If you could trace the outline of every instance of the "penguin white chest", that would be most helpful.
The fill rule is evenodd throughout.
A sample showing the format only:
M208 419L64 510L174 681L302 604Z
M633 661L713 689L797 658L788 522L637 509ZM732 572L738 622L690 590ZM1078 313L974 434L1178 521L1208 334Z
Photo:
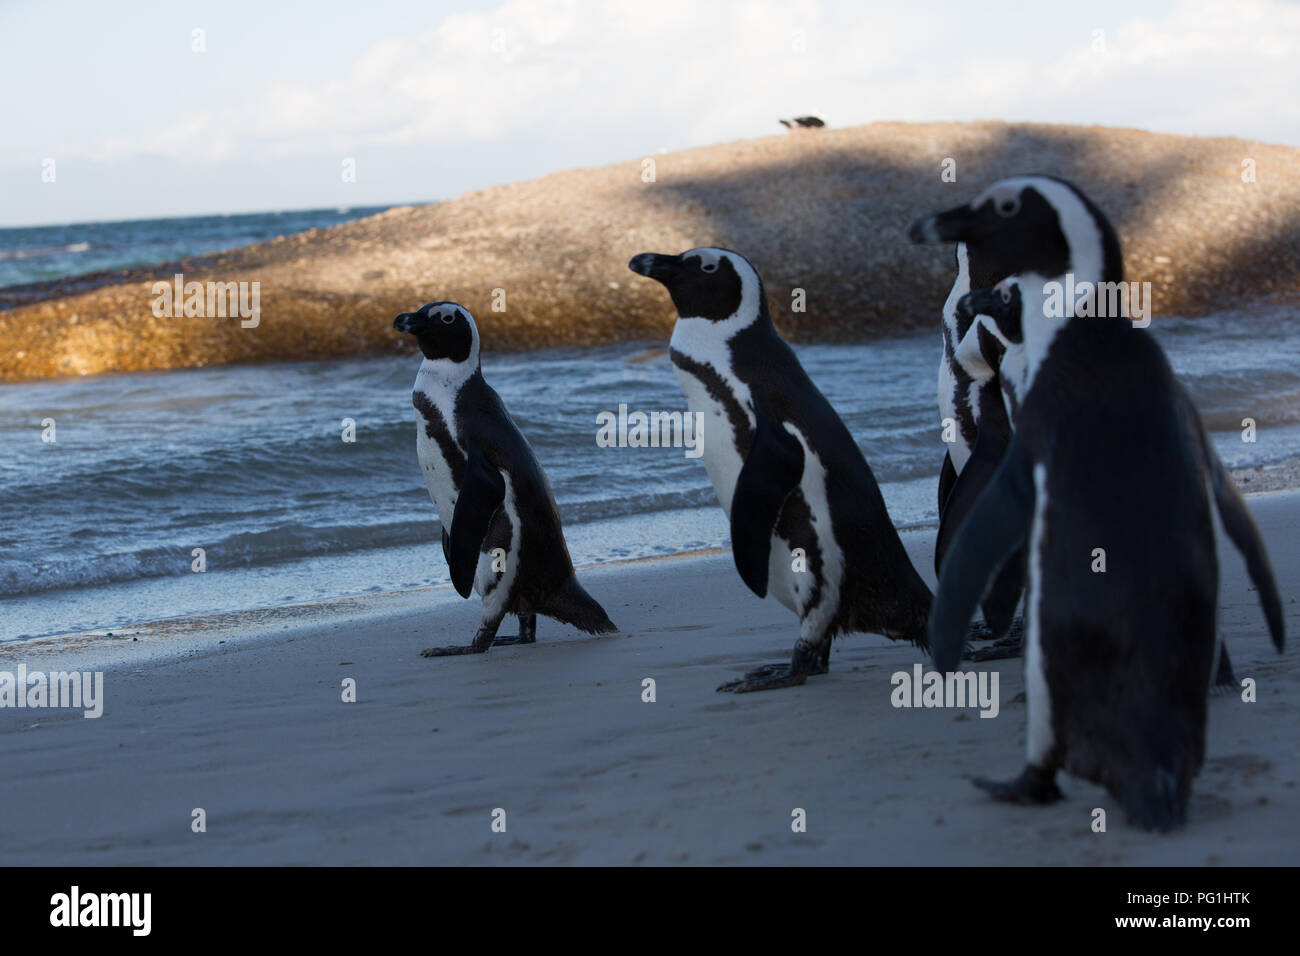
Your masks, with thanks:
M417 456L429 494L444 530L450 534L460 490L456 484L448 453L465 456L466 451L457 440L447 423L453 421L454 400L443 396L441 401L432 398L426 393L417 392L417 396L422 394L437 413L422 412L417 419ZM509 543L502 553L488 551L480 554L473 583L474 590L484 598L485 610L491 615L502 612L510 597L520 554L522 528L516 504L513 483L509 474L501 472L506 486L503 504L504 514L510 526Z
M451 464L446 458L439 442L427 434L428 428L426 421L421 418L417 423L417 457L431 500L443 526L449 533L458 494Z
M955 395L955 379L946 352L941 354L938 371L937 382L937 395L941 421L947 419L955 419L956 412Z
M1008 346L1000 364L999 372L1005 407L1010 421L1013 427L1018 416L1019 407L1023 399L1028 376L1027 357L1024 346L1018 342Z
M735 489L744 461L738 447L739 439L727 407L711 394L707 385L693 374L679 366L674 367L686 399L689 412L700 416L697 420L700 428L701 458L723 509L729 514ZM719 374L745 414L749 417L750 392L748 388L737 379L729 381Z
M803 435L793 432L805 449L805 466L799 487L810 510L811 523L824 573L820 589L805 570L809 556L796 554L791 543L773 531L769 555L769 594L801 617L806 626L817 629L837 606L842 567L842 554L832 535L825 469ZM705 381L680 365L674 366L691 412L702 414L702 459L721 506L730 517L735 489L745 461L739 449L739 439L727 405L713 394L721 387L728 391L753 428L751 409L752 395L747 385L709 361L706 372L713 381L714 393ZM821 596L815 607L810 603L817 592Z
M958 386L948 357L945 353L940 358L938 380L938 392L941 428L945 430L949 427L949 422L953 423L955 439L946 446L949 457L955 470L960 473L970 456L971 451L960 429L956 401Z
M958 325L956 315L957 305L962 296L970 291L969 266L967 250L964 243L958 243L956 250L958 272L942 310L942 326L946 345L940 359L938 378L938 401L942 425L946 427L947 420L959 421L957 402L959 387L948 352L949 345L956 351L960 345L957 333ZM956 439L948 445L948 454L955 470L960 473L972 452L959 426L956 431ZM971 396L967 395L967 401L973 415L978 407L977 401L970 405Z

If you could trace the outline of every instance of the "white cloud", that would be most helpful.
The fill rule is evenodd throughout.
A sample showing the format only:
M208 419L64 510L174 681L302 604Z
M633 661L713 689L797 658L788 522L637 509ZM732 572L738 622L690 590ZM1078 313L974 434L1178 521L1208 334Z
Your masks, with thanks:
M1165 15L1106 26L1106 52L1092 50L1094 22L1084 16L999 19L984 9L770 0L616 2L609 0L508 0L489 12L449 14L434 30L374 45L327 83L271 85L249 101L172 119L160 133L103 140L88 151L97 159L149 153L196 164L307 154L347 155L363 147L404 144L524 143L549 127L620 142L674 131L670 146L723 140L775 129L777 116L822 109L834 124L884 119L1001 118L1116 123L1192 133L1256 136L1300 143L1300 119L1276 108L1300 90L1300 6L1269 0L1175 2ZM802 31L808 52L794 52L796 31Z

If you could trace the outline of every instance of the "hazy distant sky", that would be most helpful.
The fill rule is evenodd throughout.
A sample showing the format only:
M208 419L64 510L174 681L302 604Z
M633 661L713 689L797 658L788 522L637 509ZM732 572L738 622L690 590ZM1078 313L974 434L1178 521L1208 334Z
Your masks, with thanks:
M673 149L780 132L776 118L814 112L836 127L880 120L969 120L986 118L1114 125L1300 145L1300 4L1275 0L1051 3L812 0L517 0L443 3L426 0L227 0L202 4L173 0L0 0L0 124L0 225L422 201L570 167L597 165ZM55 182L41 182L42 163L54 159ZM356 183L341 179L345 159L355 160ZM205 52L193 51L195 29L202 29Z

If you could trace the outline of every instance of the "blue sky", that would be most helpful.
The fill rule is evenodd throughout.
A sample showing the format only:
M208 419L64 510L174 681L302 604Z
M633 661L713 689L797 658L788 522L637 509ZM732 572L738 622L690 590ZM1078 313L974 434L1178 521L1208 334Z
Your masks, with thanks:
M810 0L495 0L455 3L379 0L304 3L248 2L0 0L5 135L0 138L0 225L425 201L569 167L596 165L673 149L780 132L775 119L814 111L838 127L874 121L1006 119L1129 126L1178 133L1232 136L1300 146L1300 4L1278 0L1056 3L1009 0L991 3ZM355 160L356 182L343 181L343 162ZM54 182L42 182L43 163L54 159ZM195 52L194 30L202 30L203 52Z

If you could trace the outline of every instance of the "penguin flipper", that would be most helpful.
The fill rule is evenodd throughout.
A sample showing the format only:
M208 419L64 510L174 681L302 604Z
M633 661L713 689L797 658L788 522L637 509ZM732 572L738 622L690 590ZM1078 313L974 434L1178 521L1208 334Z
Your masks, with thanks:
M956 532L943 564L930 623L930 648L936 668L942 672L953 671L958 664L973 613L993 577L1026 538L1032 522L1034 494L1031 464L1017 437L1013 437L1002 457L1001 464Z
M1202 442L1214 498L1225 531L1243 557L1250 577L1257 590L1274 645L1280 653L1285 646L1284 618L1280 597L1269 558L1257 526L1245 502L1207 437L1203 435Z
M1023 553L1018 551L1004 564L981 603L981 608L986 622L995 639L1002 639L1010 634L1025 584L1026 568Z
M938 485L938 512L942 514L957 478L957 474L949 453L945 451L944 458L941 468ZM936 574L938 569L936 565Z
M441 540L444 557L449 567L451 566L450 547L450 540L448 532L444 526L441 535Z
M1006 440L981 426L967 462L953 484L941 511L935 558L937 573L942 573L943 561L966 517L974 507L985 487L989 484L997 470L1007 446Z
M454 587L464 599L471 595L482 542L486 535L492 516L504 501L505 483L500 473L491 467L479 449L473 448L469 451L467 467L454 509L449 544L448 560Z
M756 421L754 438L738 478L731 505L730 528L734 561L744 583L761 599L767 594L771 537L786 498L801 480L803 468L803 449L801 443L755 402L754 409Z
M1007 439L993 429L981 426L969 459L952 487L941 515L935 555L936 572L941 574L944 559L964 521L997 471L1007 447ZM1024 585L1025 568L1022 556L1018 555L1005 563L981 603L986 623L994 638L1004 637L1010 630Z

